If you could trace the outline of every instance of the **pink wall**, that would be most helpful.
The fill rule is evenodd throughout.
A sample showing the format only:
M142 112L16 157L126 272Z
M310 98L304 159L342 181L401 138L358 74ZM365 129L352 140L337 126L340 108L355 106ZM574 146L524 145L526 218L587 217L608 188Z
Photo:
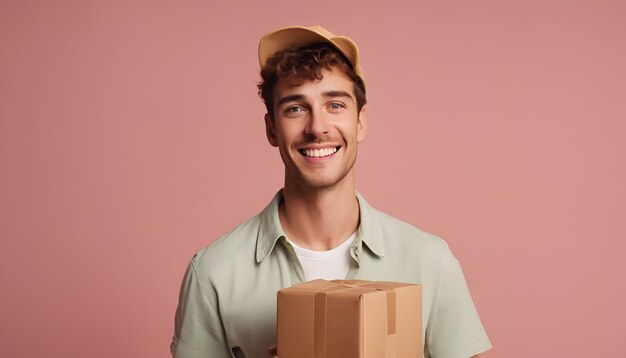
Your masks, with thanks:
M291 1L258 2L168 1L0 1L0 357L167 357L180 279L191 254L260 210L281 185L282 166L277 151L266 143L263 130L263 106L255 94L257 41L264 32L288 24L321 24L335 32L349 34L360 44L368 83L370 131L358 158L358 187L373 205L446 239L464 267L471 291L495 348L484 357L617 357L623 351L625 308L624 261L626 93L626 3L618 1L418 1L364 6L357 2L315 1L304 5Z

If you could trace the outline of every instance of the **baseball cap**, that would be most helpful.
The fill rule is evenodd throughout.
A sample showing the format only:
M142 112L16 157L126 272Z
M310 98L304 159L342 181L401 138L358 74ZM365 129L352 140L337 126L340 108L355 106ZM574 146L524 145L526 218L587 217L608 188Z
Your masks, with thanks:
M262 70L265 67L269 58L281 51L291 47L312 45L318 43L328 43L338 50L349 60L357 75L364 81L364 75L359 60L359 50L355 42L347 36L335 35L321 26L290 26L271 31L262 37L259 44L259 63Z

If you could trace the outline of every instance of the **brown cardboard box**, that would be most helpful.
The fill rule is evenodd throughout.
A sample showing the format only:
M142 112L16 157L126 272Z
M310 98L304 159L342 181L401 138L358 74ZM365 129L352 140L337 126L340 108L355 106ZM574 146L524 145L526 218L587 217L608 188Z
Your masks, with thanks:
M417 285L392 282L378 282L351 280L337 280L333 281L315 280L278 291L277 332L277 357L284 358L409 358L422 357L421 300L421 286Z

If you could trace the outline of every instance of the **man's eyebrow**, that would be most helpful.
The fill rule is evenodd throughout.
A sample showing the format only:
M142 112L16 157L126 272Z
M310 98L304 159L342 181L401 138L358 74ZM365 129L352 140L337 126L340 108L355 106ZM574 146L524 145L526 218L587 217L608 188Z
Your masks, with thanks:
M329 98L335 98L339 97L348 98L353 101L354 101L353 97L347 92L342 90L332 90L334 91L329 91L322 93L323 96ZM301 101L305 99L305 96L302 94L295 94L289 95L284 97L277 101L277 107L285 103L296 101Z
M277 107L285 103L295 101L299 101L304 99L304 96L301 94L295 94L293 95L289 95L284 97L279 100L278 101L276 105Z
M353 98L348 92L340 90L335 90L337 91L328 91L323 93L323 96L326 97L332 98L339 97L343 97L348 98L353 101L355 100Z

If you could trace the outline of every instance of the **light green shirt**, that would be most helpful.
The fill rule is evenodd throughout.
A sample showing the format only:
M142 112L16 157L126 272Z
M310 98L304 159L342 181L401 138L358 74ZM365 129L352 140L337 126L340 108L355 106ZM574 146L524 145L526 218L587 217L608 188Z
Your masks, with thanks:
M276 294L278 290L303 282L304 274L293 248L287 241L279 220L278 207L283 195L280 190L269 205L259 214L194 255L188 267L182 284L179 303L175 319L175 331L171 347L172 355L177 358L268 357L267 348L276 342ZM421 284L423 293L423 337L425 357L444 358L466 358L489 349L491 345L479 318L471 298L459 263L443 240L374 209L357 193L360 211L360 225L350 251L353 260L347 278L380 281L392 281Z

